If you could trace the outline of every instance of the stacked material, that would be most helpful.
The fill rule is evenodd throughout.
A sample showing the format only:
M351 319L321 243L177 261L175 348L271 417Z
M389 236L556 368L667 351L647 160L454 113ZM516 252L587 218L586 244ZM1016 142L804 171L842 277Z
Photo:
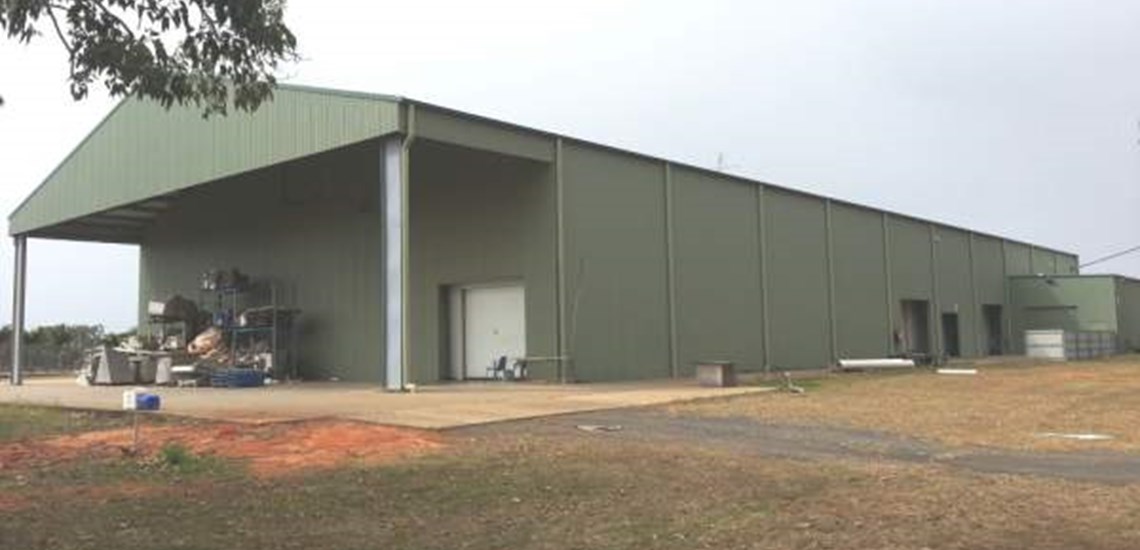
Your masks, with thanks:
M1026 355L1031 358L1061 360L1089 359L1113 355L1116 351L1116 333L1107 331L1067 331L1059 330L1025 330L1025 341Z
M298 310L288 309L283 309L272 306L249 308L240 314L238 321L239 326L248 327L262 327L274 325L275 316L278 324L284 324L290 322L292 317L298 313Z
M224 335L221 329L214 327L210 327L195 337L192 342L188 345L187 350L190 354L207 361L219 361L225 359L228 354L224 340Z
M247 368L227 368L214 370L210 376L210 385L214 387L240 388L264 386L265 374L259 370Z

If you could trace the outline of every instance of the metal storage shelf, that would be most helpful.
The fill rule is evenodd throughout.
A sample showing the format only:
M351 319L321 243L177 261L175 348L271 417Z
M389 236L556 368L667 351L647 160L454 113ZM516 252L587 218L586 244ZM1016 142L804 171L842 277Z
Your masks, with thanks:
M272 359L271 369L275 378L298 379L296 360L294 309L285 307L280 303L278 283L265 279L256 279L241 286L211 289L203 288L199 290L199 304L202 309L212 313L212 325L222 331L229 349L229 362L231 366L237 366L239 345L244 344L252 347L258 341L268 340L268 349ZM270 324L240 325L241 317L254 310L269 316Z

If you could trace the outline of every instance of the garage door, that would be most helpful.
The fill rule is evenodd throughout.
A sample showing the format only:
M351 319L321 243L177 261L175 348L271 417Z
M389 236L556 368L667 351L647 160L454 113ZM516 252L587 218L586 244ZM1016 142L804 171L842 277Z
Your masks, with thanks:
M525 344L525 294L523 285L469 288L464 291L464 357L466 378L483 378L487 376L487 368L499 356L507 356L509 361L526 355Z

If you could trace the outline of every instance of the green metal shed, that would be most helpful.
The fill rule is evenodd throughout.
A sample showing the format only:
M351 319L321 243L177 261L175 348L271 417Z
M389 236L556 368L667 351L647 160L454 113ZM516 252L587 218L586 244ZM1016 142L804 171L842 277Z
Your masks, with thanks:
M1026 330L1063 330L1073 332L1110 332L1116 335L1118 352L1140 351L1140 280L1118 275L1043 275L1012 276L1010 280L1012 302L1015 306L1012 317L1012 324L1015 334L1021 334ZM1015 342L1015 351L1023 351L1024 342L1019 339Z
M140 322L145 301L194 292L204 269L232 267L285 282L289 301L304 311L299 355L305 377L374 381L398 390L407 384L479 377L502 348L528 359L532 378L586 381L689 376L698 360L728 360L747 371L820 368L844 357L874 357L908 350L974 356L1013 350L1007 275L1076 273L1077 257L1071 254L514 125L403 98L281 85L274 100L253 113L203 119L194 108L170 109L130 99L119 104L9 218L17 252L14 326L22 329L27 241L30 237L126 243L140 246Z

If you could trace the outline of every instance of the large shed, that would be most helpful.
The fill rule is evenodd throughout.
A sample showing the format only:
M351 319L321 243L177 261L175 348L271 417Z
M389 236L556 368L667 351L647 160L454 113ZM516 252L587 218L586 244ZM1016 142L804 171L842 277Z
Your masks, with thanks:
M1073 254L488 119L399 97L282 85L258 112L203 119L195 108L170 109L132 99L122 101L11 215L9 229L17 244L14 325L22 329L27 242L38 238L124 243L140 246L140 325L146 319L145 302L175 294L194 295L204 270L229 267L280 281L291 304L304 312L299 339L300 373L310 378L374 381L391 387L481 376L494 355L529 357L531 377L571 382L687 376L699 360L733 361L740 370L817 369L844 357L876 357L907 351L974 357L1014 350L1008 275L1077 273L1077 258Z

